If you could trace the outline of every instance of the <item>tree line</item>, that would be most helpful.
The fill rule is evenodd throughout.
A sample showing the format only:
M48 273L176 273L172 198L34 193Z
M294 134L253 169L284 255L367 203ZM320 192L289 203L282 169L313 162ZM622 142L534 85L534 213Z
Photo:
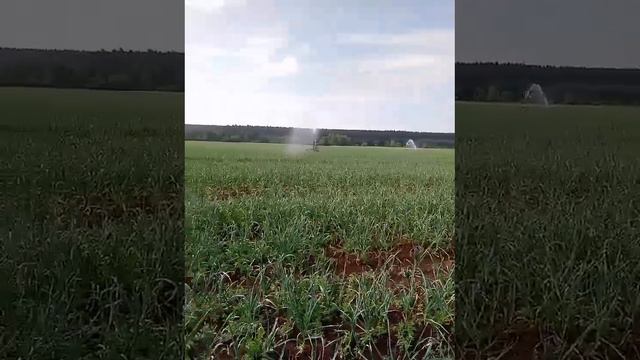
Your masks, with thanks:
M184 53L174 52L117 50L86 51L68 50L51 50L0 48L0 86L22 86L95 89L165 91L184 91Z
M457 100L472 101L518 102L523 100L524 94L531 84L536 83L540 84L550 103L563 104L604 104L627 105L640 105L640 68L619 69L611 68L597 68L554 66L543 66L507 63L456 63L455 95Z
M409 139L413 140L417 147L426 148L454 148L454 133L439 133L396 131L362 130L319 129L316 136L319 145L330 146L334 145L351 146L370 146L403 147ZM240 142L283 143L288 141L293 128L283 127L255 126L242 126L194 125L186 124L185 129L185 140Z

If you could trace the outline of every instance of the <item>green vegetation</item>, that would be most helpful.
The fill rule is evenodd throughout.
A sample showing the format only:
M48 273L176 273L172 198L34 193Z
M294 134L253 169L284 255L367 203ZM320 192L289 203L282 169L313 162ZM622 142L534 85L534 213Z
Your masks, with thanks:
M265 144L186 142L186 236L187 298L185 319L188 355L198 359L219 358L367 358L413 359L451 357L454 287L451 275L452 265L454 154L452 150L416 150L357 147L321 147L321 152L306 152L295 157L286 157L284 144Z
M181 283L184 269L183 257L182 162L183 142L180 135L183 127L183 98L181 94L155 93L124 93L105 91L4 88L0 91L0 155L0 195L0 359L176 359L183 351Z
M456 335L461 349L469 351L484 349L484 356L497 355L512 346L511 355L503 358L526 358L535 352L544 353L548 358L610 358L637 358L638 324L640 312L640 233L639 192L640 107L552 106L547 108L521 105L458 103L456 107L456 191L459 196L456 201Z

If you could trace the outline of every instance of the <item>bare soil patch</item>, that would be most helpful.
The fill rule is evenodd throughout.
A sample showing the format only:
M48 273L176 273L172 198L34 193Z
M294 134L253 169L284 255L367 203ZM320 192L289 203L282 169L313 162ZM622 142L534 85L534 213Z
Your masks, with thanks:
M347 277L351 275L380 270L386 268L389 272L394 283L407 283L408 271L416 269L433 279L437 278L439 271L449 272L454 267L454 258L446 251L431 251L415 243L405 242L396 245L388 250L374 250L360 255L346 251L341 246L329 245L325 250L325 255L334 261L335 265L334 270L337 275Z
M416 269L433 279L437 278L440 271L450 272L454 265L453 255L451 251L426 249L412 242L401 242L387 250L373 250L359 256L346 250L339 244L328 245L324 250L325 256L334 262L334 273L341 277L368 272L388 270L390 275L389 286L395 288L408 283L411 276L419 276L411 270ZM358 326L354 329L338 313L329 319L323 320L321 336L311 339L305 338L286 315L280 311L271 311L262 315L265 328L290 326L292 330L287 333L286 337L278 336L273 354L277 358L296 360L319 359L347 359L355 354L337 356L348 337L355 336L350 342L352 346L363 338L365 332ZM393 308L387 313L388 331L375 337L369 346L362 347L359 355L369 359L385 359L391 356L402 358L403 346L399 336L400 325L410 321L400 309ZM447 338L443 339L442 332L434 329L430 324L414 323L414 342L412 352L416 351L415 347L419 341L426 342L453 342L453 324L445 324ZM255 289L259 287L259 279L254 276L241 276L236 270L226 274L224 281L226 285ZM212 355L215 359L232 359L244 354L234 354L230 344L219 344ZM311 265L318 260L315 256L309 255L306 262ZM417 354L419 359L427 354L426 347ZM265 276L271 276L270 271L266 271ZM188 277L185 282L193 282Z

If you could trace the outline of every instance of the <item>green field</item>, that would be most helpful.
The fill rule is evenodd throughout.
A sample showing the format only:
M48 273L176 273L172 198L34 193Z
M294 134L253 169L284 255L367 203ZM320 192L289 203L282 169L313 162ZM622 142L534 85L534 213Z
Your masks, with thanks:
M640 161L640 108L599 106L551 106L547 108L521 105L457 103L456 111L456 193L460 195L456 200L456 334L460 349L475 350L496 356L513 347L506 359L526 358L535 352L554 359L558 358L638 358L640 307Z
M451 271L453 266L452 242L454 225L454 152L450 150L409 150L401 148L321 147L319 152L306 152L296 157L287 157L285 145L268 144L187 142L185 153L186 245L187 291L186 320L187 346L190 356L200 358L325 358L376 358L417 359L452 355L452 338L454 287Z
M0 92L0 188L0 359L176 359L183 352L182 329L182 298L179 285L183 275L182 152L183 94L46 89L2 88Z
M0 184L0 359L100 358L173 359L186 347L191 358L371 358L420 359L452 356L454 317L457 346L461 351L482 349L496 357L512 345L511 358L542 351L550 358L593 358L602 353L612 358L638 358L640 307L640 109L631 107L557 106L542 108L532 106L460 103L456 109L456 150L409 150L400 148L326 147L294 157L286 156L285 145L182 142L182 94L39 89L0 89L0 152ZM183 329L180 286L185 271L187 286ZM182 213L184 203L186 223L184 249ZM453 231L455 235L455 279L453 272ZM185 193L182 199L183 167L185 172Z

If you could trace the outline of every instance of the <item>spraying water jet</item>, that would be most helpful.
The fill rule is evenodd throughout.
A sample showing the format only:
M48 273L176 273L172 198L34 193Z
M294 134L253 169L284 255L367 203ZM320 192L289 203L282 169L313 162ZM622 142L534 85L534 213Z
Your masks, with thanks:
M316 128L311 129L307 128L292 128L289 137L287 141L287 146L286 150L287 154L291 156L295 156L300 155L306 151L310 150L313 151L319 151L317 143L317 136L318 132Z
M535 83L529 87L525 93L524 98L525 102L538 105L548 106L548 100L542 88L539 84Z

